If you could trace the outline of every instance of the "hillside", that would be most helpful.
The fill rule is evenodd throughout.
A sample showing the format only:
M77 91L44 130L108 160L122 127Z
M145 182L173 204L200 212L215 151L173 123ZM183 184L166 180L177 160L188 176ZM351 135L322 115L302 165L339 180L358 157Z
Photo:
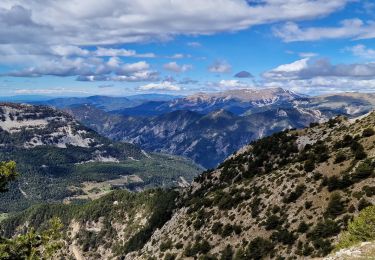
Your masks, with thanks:
M0 212L16 211L37 203L44 202L62 201L71 202L90 199L99 197L108 192L114 187L121 187L136 190L157 186L183 186L202 170L193 163L185 159L173 156L146 152L131 144L114 142L101 136L92 130L80 124L68 114L48 107L2 103L0 107L0 161L13 160L17 162L18 170L23 173L17 183L12 184L11 190L0 197Z
M128 259L165 259L207 257L201 259L232 259L233 254L238 259L252 259L294 257L299 259L323 256L329 254L338 240L338 236L351 218L364 208L374 203L375 187L374 169L375 147L375 112L357 120L350 120L340 117L310 128L281 132L254 142L234 154L214 170L207 171L195 179L191 187L182 190L175 201L173 213L158 231L155 226L137 235L136 244L134 239L117 234L114 240L108 238L107 232L111 227L118 228L116 222L109 226L102 225L108 222L107 217L93 219L89 217L74 231L77 236L70 243L77 244L82 238L91 241L88 247L77 246L77 250L89 259L97 257L106 258L112 255L124 256ZM44 220L55 214L47 207L32 214L25 212L22 217L11 218L2 224L9 235L26 220L32 220L41 214ZM112 197L113 202L104 204L116 213L123 200ZM98 212L95 216L101 216L101 207L98 203L92 210ZM72 224L76 216L72 214L67 222L72 231ZM125 223L121 227L126 233L133 229ZM102 244L93 241L106 241L107 251L102 251ZM146 218L140 216L138 223L148 223ZM115 241L119 241L120 247L115 245ZM88 209L94 204L87 204ZM114 192L111 196L118 196Z
M348 220L360 210L373 202L374 176L375 137L374 132L375 112L355 122L338 118L327 123L306 129L281 133L262 139L243 149L223 163L218 169L204 173L185 194L184 206L175 213L174 218L165 225L160 232L154 235L141 251L142 260L149 254L154 256L162 253L163 243L170 240L170 247L163 253L172 253L180 257L207 254L223 254L229 251L236 251L240 259L255 259L259 257L294 256L300 258L326 255L331 251L339 233L345 226ZM174 245L183 243L182 249L177 249Z

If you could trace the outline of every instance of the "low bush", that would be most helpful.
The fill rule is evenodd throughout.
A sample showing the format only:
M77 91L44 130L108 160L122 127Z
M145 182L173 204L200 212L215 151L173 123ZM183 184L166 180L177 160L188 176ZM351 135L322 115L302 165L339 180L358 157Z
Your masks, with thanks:
M372 128L367 128L363 130L362 136L365 137L369 137L374 135L375 133L374 129Z
M339 243L337 244L336 249L348 248L358 243L366 241L371 241L375 240L375 206L371 206L362 210L359 215L349 222L347 229L340 237Z
M284 196L283 202L288 203L294 202L302 195L306 188L306 186L302 184L301 184L297 186L295 190L285 197Z
M333 193L330 198L327 208L325 212L325 216L332 218L335 218L340 215L344 213L345 209L345 204L340 194L338 193Z

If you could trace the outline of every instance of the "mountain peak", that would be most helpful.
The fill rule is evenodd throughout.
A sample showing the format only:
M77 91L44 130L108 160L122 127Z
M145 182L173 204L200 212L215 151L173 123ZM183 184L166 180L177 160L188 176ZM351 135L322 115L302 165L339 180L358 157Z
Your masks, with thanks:
M187 100L192 101L208 101L216 99L235 99L244 102L271 102L280 99L286 100L290 100L303 97L291 91L280 88L267 88L261 89L249 88L247 89L241 89L229 90L221 92L209 93L200 93L190 96L186 97Z

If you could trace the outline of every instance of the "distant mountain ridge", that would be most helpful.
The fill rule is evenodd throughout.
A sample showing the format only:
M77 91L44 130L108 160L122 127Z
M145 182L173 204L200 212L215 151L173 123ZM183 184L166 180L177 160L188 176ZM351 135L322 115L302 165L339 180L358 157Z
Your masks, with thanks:
M365 114L375 108L375 94L353 93L341 93L310 97L279 88L268 88L264 89L241 89L210 93L199 93L190 96L166 99L162 96L147 95L142 101L138 95L133 99L129 97L115 101L111 98L101 97L90 97L73 104L68 102L62 107L85 125L114 140L134 143L149 151L155 151L186 156L208 168L215 166L230 154L246 143L256 139L284 129L307 127L311 122L323 122L337 115L343 115L351 118ZM225 122L221 125L210 116L220 111L225 111L229 113ZM64 104L65 100L59 100L59 104ZM188 111L195 113L184 113Z
M301 128L314 122L327 120L318 112L304 109L288 108L282 109L274 108L244 116L240 116L223 109L204 114L188 110L178 110L151 117L130 117L109 115L89 106L74 107L69 110L79 121L114 140L122 140L136 144L146 150L185 156L208 168L214 167L231 153L239 149L248 142L285 129Z
M86 104L91 105L104 110L109 111L127 108L136 106L149 101L168 101L172 100L176 98L180 98L182 96L176 96L160 94L141 94L135 95L122 97L104 96L99 95L86 97L70 97L56 98L47 100L35 101L29 102L32 104L46 105L51 106L62 109L67 108L73 106Z
M158 115L169 112L179 110L188 110L206 114L218 110L223 109L239 115L254 107L271 106L269 105L279 106L285 103L291 102L294 100L305 100L304 96L296 94L290 91L279 88L271 88L267 89L247 89L231 90L223 92L211 93L200 93L182 98L174 99L170 101L159 102L151 101L132 108L127 108L117 111L112 112L116 114L134 116L143 116Z

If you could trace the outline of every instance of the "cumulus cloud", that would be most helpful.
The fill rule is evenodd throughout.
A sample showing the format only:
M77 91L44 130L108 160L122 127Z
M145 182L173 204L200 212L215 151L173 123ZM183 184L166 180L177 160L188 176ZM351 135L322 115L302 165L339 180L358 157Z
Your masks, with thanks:
M305 58L288 64L284 64L277 67L262 74L264 80L263 85L269 87L282 87L290 89L297 92L306 93L319 93L345 91L363 91L367 92L371 91L375 91L375 63L334 64L332 64L328 59L315 59Z
M60 88L50 88L46 89L17 89L13 92L16 94L22 94L20 95L29 94L47 95L58 94L88 94L89 92L81 90L74 89Z
M230 73L232 68L230 64L225 61L215 61L213 64L208 67L208 71L214 73Z
M312 60L305 58L306 59L299 60L292 63L288 64L281 65L276 68L269 71L263 73L263 77L267 79L279 80L298 79L310 79L316 77L340 77L363 78L369 78L375 76L375 63L341 64L334 65L330 63L330 61L326 59L318 59Z
M99 58L90 58L92 57L84 58L80 57L74 58L68 58L64 57L60 59L54 59L41 62L38 66L30 67L18 71L14 71L0 74L0 76L29 77L40 77L45 75L65 77L76 76L78 81L107 81L111 80L120 81L129 81L133 82L158 80L159 76L158 72L150 70L150 66L147 62L143 61L132 63L125 63L120 59L116 57L111 57L110 59L106 60Z
M300 26L294 22L287 22L282 26L278 27L274 27L273 31L275 36L280 38L285 42L308 41L313 41L327 39L354 38L352 39L367 39L375 37L375 21L364 22L357 18L353 19L347 19L340 22L339 26L333 27L316 27L300 28Z
M353 55L366 59L375 59L375 49L368 48L364 45L360 44L354 46L346 48L345 50L352 52Z
M227 90L240 89L250 88L254 87L254 84L246 83L248 82L243 82L239 80L235 80L231 79L232 80L221 80L217 82L207 82L206 85L208 87L212 90L213 89L219 91Z
M234 77L239 78L252 78L253 76L250 72L246 71L241 71L237 73L234 75Z
M180 65L175 62L170 62L165 64L164 63L163 68L166 70L171 71L177 73L185 72L192 69L192 65L188 64L186 64Z
M62 1L32 0L5 0L0 2L0 25L2 29L0 33L0 41L13 42L28 42L32 40L51 44L76 45L98 45L145 41L152 39L167 39L179 34L191 35L210 34L225 31L232 31L241 30L256 25L274 22L307 19L327 15L345 6L349 0L290 0L280 1L260 0L256 6L245 0L234 1L230 0L207 0L203 2L199 0L186 1L182 0L173 1L167 0L152 1L146 0L131 1L133 0L83 1L70 0ZM211 11L215 9L215 16Z
M93 55L101 57L109 56L112 57L116 56L117 57L121 56L124 57L129 57L148 58L155 58L156 56L156 54L152 53L147 53L139 54L134 50L130 50L121 48L117 49L113 48L108 48L98 47L96 51L93 52Z
M58 45L54 45L56 46L51 46L51 53L60 56L86 56L90 54L90 52L89 51L76 46L66 45L68 46Z
M266 24L275 22L304 20L328 15L344 7L351 0L287 0L283 1L265 0L250 1L246 0L208 0L204 1L196 0L178 0L174 1L166 0L153 1L145 0L112 0L102 1L96 0L86 1L69 0L61 1L35 0L1 0L0 5L0 64L14 64L33 65L26 69L12 73L17 76L40 76L45 70L50 75L72 75L84 68L83 74L76 75L82 78L86 77L88 72L96 69L82 65L80 61L63 61L63 66L58 69L54 63L55 57L84 57L122 57L153 58L157 56L153 53L138 53L134 50L118 48L103 48L109 45L115 46L128 43L171 40L178 35L208 35L226 31L230 32L243 30L255 25ZM213 72L218 73L229 71L225 66L212 67ZM200 42L190 42L186 44L191 47L200 47ZM94 73L91 78L108 78L108 76L98 75ZM78 62L79 68L72 68L68 63ZM102 70L108 69L109 65L103 65ZM173 58L181 58L182 54L178 54ZM51 69L46 68L51 64ZM215 9L215 15L211 14Z
M149 84L138 87L138 90L145 91L151 91L149 90L156 91L180 91L181 89L181 87L172 83L168 81L162 81L164 82L156 83L149 83Z

